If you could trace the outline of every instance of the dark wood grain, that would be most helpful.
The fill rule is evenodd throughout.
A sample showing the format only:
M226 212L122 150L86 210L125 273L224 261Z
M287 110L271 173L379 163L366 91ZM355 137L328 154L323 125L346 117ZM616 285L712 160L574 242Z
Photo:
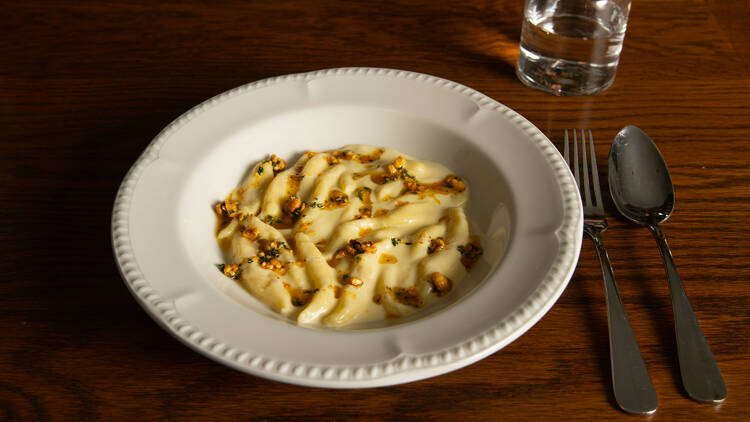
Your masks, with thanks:
M441 76L476 88L520 112L556 142L566 127L592 128L602 175L611 138L626 124L639 125L655 139L670 166L676 187L677 208L664 227L693 305L728 385L729 398L719 406L688 400L679 380L668 288L655 244L646 230L627 223L609 209L610 230L604 234L624 301L661 403L654 420L746 420L750 412L750 283L747 279L750 261L750 91L747 1L652 0L634 2L616 84L598 96L561 99L523 87L514 77L523 1L248 2L148 1L30 1L4 3L0 17L0 214L0 333L0 418L11 420L139 419L378 420L385 419L512 420L633 420L616 408L610 386L606 319L600 267L589 241L585 239L577 271L560 300L536 326L508 347L469 367L428 380L387 388L341 391L285 385L236 372L191 352L154 324L129 295L114 266L109 238L111 206L119 183L132 162L162 127L198 102L237 85L270 76L341 66L373 66L407 69Z

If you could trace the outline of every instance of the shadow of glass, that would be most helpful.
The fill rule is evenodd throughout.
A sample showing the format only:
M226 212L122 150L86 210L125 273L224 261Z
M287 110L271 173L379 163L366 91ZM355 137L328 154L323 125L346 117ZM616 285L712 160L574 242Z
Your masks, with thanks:
M426 57L436 53L442 54L446 60L453 63L457 61L470 62L472 67L481 66L492 72L515 80L515 65L517 61L523 11L523 3L515 2L509 4L493 1L483 1L463 4L460 8L443 4L438 2L422 6L417 10L409 11L411 23L418 26L419 30L409 30L398 37L408 37L404 42L417 47ZM379 13L391 15L406 13L399 5L383 5ZM417 38L408 36L418 34Z

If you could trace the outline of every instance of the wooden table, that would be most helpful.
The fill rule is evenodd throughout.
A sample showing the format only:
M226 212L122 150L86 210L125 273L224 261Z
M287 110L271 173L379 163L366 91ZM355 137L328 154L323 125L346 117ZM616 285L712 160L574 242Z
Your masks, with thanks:
M750 281L746 280L750 264L750 22L748 1L655 0L634 2L616 83L602 95L560 99L522 86L514 76L523 1L377 2L326 1L228 2L222 4L194 1L56 2L30 1L5 3L0 14L0 259L3 277L0 286L0 416L9 419L126 419L187 418L285 420L433 419L518 420L550 419L633 420L617 409L611 390L606 321L601 272L590 241L585 239L577 271L560 300L538 324L506 348L469 367L431 379L393 387L348 391L305 388L256 378L221 366L189 350L159 328L129 295L116 270L110 246L110 213L117 185L135 159L160 129L196 103L239 84L276 75L342 66L378 66L429 73L466 84L517 110L557 142L566 128L583 127L593 129L602 176L610 143L618 129L630 123L642 127L654 138L670 166L676 187L677 208L664 227L693 305L728 385L729 398L719 406L688 400L679 380L668 288L655 244L648 231L623 221L607 204L611 228L605 235L624 302L661 402L654 419L693 420L747 420L750 410Z

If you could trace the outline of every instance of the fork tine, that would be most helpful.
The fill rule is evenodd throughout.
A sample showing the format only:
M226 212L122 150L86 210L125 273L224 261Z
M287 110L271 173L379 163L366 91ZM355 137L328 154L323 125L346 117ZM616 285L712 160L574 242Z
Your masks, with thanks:
M569 167L570 167L569 146L569 142L568 131L566 128L565 132L564 145L564 158Z
M591 162L591 170L592 174L594 195L597 207L603 207L601 196L601 189L598 176L598 168L596 163L595 152L593 137L590 129L589 132L589 139Z
M584 188L585 206L592 206L591 200L590 189L588 165L587 152L586 153L585 131L581 128L581 139L582 161L582 166L584 183L583 184Z

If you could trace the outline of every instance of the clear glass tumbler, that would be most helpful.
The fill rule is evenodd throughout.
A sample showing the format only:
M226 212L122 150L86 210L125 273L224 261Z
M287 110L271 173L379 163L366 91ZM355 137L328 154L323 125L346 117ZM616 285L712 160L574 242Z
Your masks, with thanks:
M613 83L626 30L631 0L526 0L517 71L518 78L528 86L560 96L593 94L606 89Z

